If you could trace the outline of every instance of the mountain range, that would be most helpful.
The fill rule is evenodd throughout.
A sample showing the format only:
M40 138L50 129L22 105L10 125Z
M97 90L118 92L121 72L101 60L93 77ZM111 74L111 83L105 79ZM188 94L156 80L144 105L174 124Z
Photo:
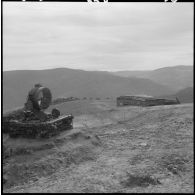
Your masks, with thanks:
M176 93L178 89L193 86L193 68L189 66L180 66L172 68L173 67L164 68L152 71L127 71L119 72L89 71L62 68L43 70L26 70L4 71L3 74L3 112L24 105L29 90L35 86L33 84L40 83L50 89L54 98L61 97L75 97L82 98L86 97L99 98L113 97L114 98L120 95L130 95L141 94L155 96L162 96Z
M188 87L192 87L193 85L193 66L184 66L182 65L180 66L166 67L150 71L122 71L114 72L113 74L118 76L127 77L146 78L151 80L157 83L168 86L172 89L175 90L180 90Z
M193 87L187 87L189 88L185 88L183 89L178 91L177 93L169 95L161 96L159 97L163 98L172 99L178 98L181 104L182 103L190 103L194 102Z

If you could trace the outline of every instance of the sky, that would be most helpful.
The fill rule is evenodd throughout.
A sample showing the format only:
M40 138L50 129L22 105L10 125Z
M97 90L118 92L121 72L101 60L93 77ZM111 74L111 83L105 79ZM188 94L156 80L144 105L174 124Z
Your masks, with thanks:
M151 70L169 66L184 65L193 65L193 21L194 17L193 8L193 3L129 3L82 3L60 2L3 2L3 71L11 70L30 69L46 69L66 67L67 68L89 70L113 71L128 70Z

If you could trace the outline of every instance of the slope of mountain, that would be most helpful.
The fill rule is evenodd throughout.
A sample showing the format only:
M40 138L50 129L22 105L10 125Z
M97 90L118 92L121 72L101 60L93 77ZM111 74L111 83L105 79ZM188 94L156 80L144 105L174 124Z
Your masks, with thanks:
M164 98L175 99L177 97L181 103L192 103L194 102L193 87L189 87L184 89L183 89L174 94L170 95L160 96Z
M169 86L171 88L174 90L180 90L187 87L192 87L193 85L193 66L176 66L172 67L167 67L158 69L151 71L123 71L115 72L112 74L125 77L129 77L146 78L151 80L157 83Z
M72 96L81 98L84 97L98 97L102 98L109 97L115 97L120 95L129 94L144 94L149 95L156 96L164 94L170 94L174 92L169 87L158 84L148 79L134 78L125 78L113 75L106 72L91 72L80 70L75 70L64 68L58 68L60 69L40 70L27 70L7 71L3 72L3 111L8 110L23 105L26 99L27 94L29 90L33 87L35 83L41 83L45 86L49 87L51 90L54 98L62 96L67 97Z
M147 194L152 193L194 193L194 125L193 104L159 106L155 107L145 107L141 109L138 107L116 107L115 100L108 100L94 101L86 100L77 102L77 107L73 102L69 102L68 109L66 103L59 105L61 113L64 114L72 112L77 114L74 119L74 128L69 131L65 131L60 134L49 139L28 139L20 138L14 139L9 137L8 135L2 134L2 157L3 161L2 188L4 193L115 193L117 192L130 194L143 192Z

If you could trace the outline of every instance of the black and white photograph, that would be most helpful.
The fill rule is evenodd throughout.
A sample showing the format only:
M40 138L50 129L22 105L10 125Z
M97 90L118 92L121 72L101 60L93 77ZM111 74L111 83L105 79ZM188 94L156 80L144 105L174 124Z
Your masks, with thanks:
M109 2L109 0L86 0L86 2L46 1L22 1L1 1L1 136L1 177L3 193L194 193L194 136L193 132L194 120L193 106L194 102L193 74L194 66L194 3L174 0L167 0L159 2Z

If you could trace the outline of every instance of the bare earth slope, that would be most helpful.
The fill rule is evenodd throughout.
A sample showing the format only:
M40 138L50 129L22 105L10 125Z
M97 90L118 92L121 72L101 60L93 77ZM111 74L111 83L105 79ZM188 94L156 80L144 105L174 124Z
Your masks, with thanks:
M14 148L11 155L4 160L4 192L193 192L194 187L193 166L193 105L189 104L166 106L160 106L144 108L138 107L124 107L116 108L114 101L106 101L76 102L84 105L80 114L76 115L74 121L74 129L49 140L19 140L4 139L4 146L9 152L11 147ZM58 106L62 112L69 112L73 107L63 104ZM22 153L18 148L26 148ZM14 181L9 180L14 177Z

